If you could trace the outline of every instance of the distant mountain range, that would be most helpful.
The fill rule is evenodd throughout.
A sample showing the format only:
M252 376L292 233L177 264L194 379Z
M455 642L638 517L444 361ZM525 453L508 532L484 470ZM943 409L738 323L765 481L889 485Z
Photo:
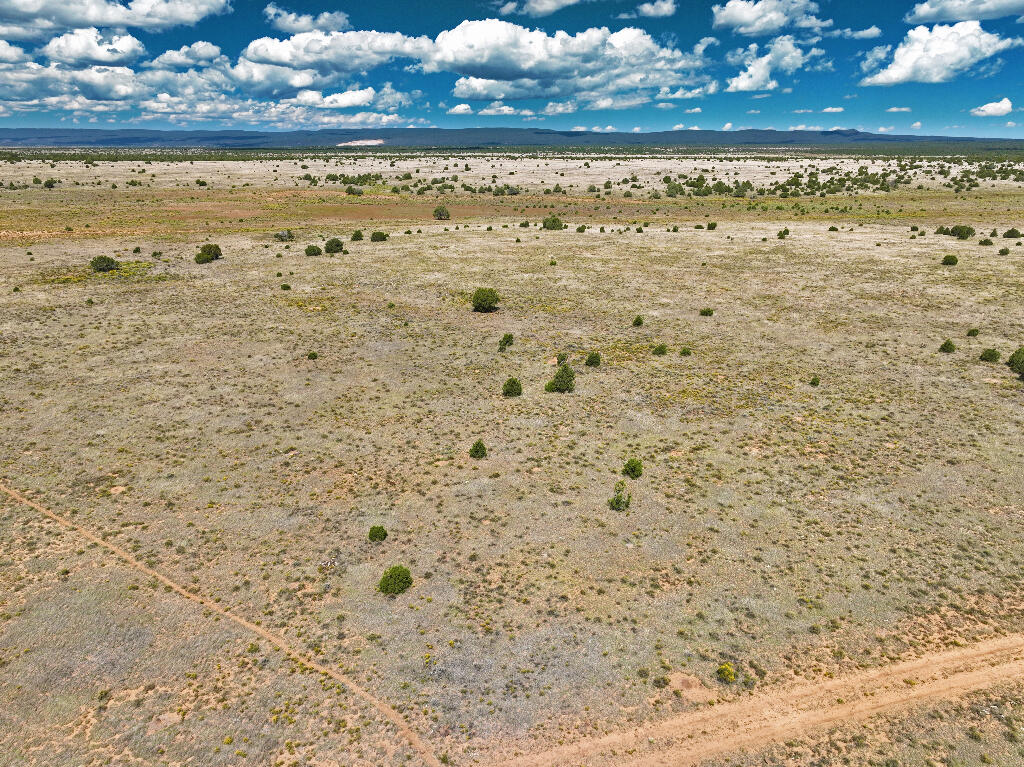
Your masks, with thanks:
M811 131L738 130L734 131L685 130L648 133L600 133L585 131L562 131L525 128L469 128L465 129L405 128L298 131L194 130L0 128L0 147L176 148L237 149L271 149L349 147L389 147L490 149L508 147L588 147L592 148L703 147L764 147L893 146L902 145L909 148L916 144L967 145L969 149L1024 150L1024 140L876 134L853 130Z

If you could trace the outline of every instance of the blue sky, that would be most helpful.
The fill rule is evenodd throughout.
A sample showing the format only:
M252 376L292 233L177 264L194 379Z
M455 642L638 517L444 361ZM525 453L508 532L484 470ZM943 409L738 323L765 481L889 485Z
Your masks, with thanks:
M524 126L563 129L609 130L853 128L911 134L1024 137L1024 0L955 0L831 2L824 0L547 0L334 2L301 0L0 0L0 126L260 128Z

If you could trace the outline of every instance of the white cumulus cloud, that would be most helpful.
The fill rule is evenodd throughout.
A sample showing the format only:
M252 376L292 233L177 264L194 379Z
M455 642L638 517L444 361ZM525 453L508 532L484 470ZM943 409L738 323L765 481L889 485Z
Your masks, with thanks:
M286 11L275 4L270 2L264 9L264 15L269 23L275 28L283 32L292 34L317 30L326 31L339 31L349 28L349 20L347 15L344 11L322 12L316 16Z
M927 0L916 5L906 16L907 23L926 23L942 21L978 20L1001 18L1010 15L1024 14L1024 0Z
M127 62L137 58L144 53L144 47L138 39L129 34L104 37L95 27L76 30L54 38L41 49L41 53L51 60L74 65L99 64L118 64Z
M777 38L770 43L765 53L761 56L758 44L753 43L745 49L732 52L727 58L732 64L744 64L746 68L735 77L728 79L727 92L737 92L774 90L779 84L773 77L773 72L778 69L790 75L799 69L812 57L821 55L823 51L815 48L805 53L796 44L792 36L786 35Z
M747 36L759 36L773 34L789 26L801 29L818 30L832 25L832 20L821 20L815 15L819 9L818 4L810 0L729 0L723 5L712 6L714 28L724 27L732 29L735 33Z
M1003 38L996 34L983 30L978 21L964 21L953 25L919 26L909 30L905 38L896 49L891 62L882 70L861 80L861 85L891 85L909 82L939 83L946 82L978 62L1011 48L1024 44L1022 38Z
M0 29L5 37L24 39L43 37L56 32L92 27L121 28L132 27L153 31L159 31L181 25L193 25L206 17L231 10L230 0L131 0L127 3L111 0L0 0Z
M971 109L970 112L973 116L982 117L1005 116L1013 111L1013 105L1009 98L1005 97L998 101L988 103Z

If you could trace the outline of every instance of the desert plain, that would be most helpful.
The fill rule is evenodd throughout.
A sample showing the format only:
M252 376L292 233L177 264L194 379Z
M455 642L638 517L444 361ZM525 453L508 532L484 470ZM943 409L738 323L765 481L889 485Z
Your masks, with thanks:
M406 152L382 150L259 153L16 151L0 167L0 764L20 767L125 765L422 766L928 765L1024 765L1024 380L1005 363L1024 343L1024 165L1019 157L744 151L716 153ZM385 570L406 567L413 583L396 595L379 590ZM562 364L575 373L572 392L545 391ZM473 311L478 287L497 292L496 311ZM214 244L223 256L197 264L201 246ZM957 225L975 230L965 239L936 232ZM118 264L105 272L89 266L100 255Z

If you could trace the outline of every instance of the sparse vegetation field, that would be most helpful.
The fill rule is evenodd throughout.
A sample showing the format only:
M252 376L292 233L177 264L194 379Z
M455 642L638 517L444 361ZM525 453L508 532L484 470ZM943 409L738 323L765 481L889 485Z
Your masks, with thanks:
M14 155L0 170L0 484L49 509L71 527L6 493L0 504L0 765L408 765L579 764L557 748L776 696L1020 633L1024 614L1024 194L1021 158L529 153L379 153L227 157ZM860 725L705 754L712 764L838 764L1021 763L1022 681L1011 675L1004 683L889 712L869 730ZM647 753L599 743L584 758L588 767L657 762ZM659 734L668 754L686 738Z

